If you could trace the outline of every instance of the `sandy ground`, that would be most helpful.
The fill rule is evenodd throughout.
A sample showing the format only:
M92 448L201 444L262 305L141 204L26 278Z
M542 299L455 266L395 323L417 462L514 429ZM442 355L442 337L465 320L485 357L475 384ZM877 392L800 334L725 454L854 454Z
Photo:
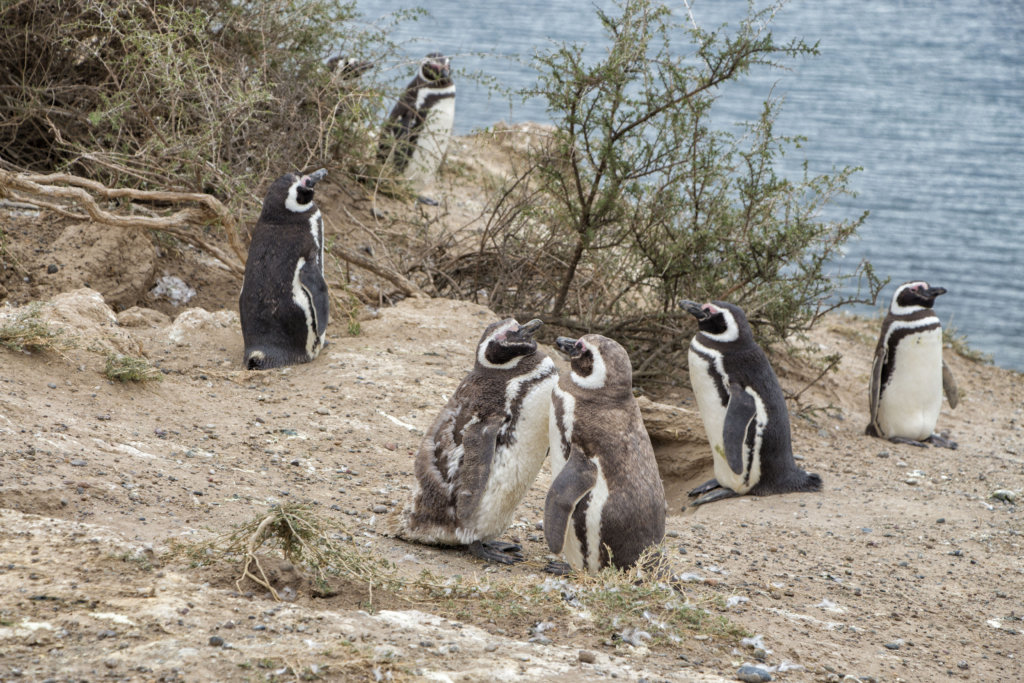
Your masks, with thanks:
M44 225L37 215L0 210L29 279L8 273L6 292L54 302L46 314L83 341L73 351L30 355L0 350L0 680L552 680L735 680L737 668L755 657L731 638L699 634L669 646L610 640L580 616L554 618L541 643L530 630L547 614L500 620L476 610L353 590L330 598L313 598L297 579L294 600L276 603L265 591L237 590L235 565L196 566L169 551L174 542L205 542L283 502L308 501L409 578L426 569L439 575L540 585L548 551L537 526L551 473L545 465L505 537L521 543L529 562L509 568L487 566L459 551L412 545L383 535L410 495L413 455L424 430L471 365L476 339L495 314L480 306L441 299L410 299L367 315L360 337L345 336L335 320L326 351L312 364L261 373L241 371L242 342L233 300L238 286L207 265L194 307L121 308L146 301L126 295L108 301L73 277L50 286L40 268L75 237L80 251L100 248L77 227L63 243L37 234L67 234L68 225ZM1020 503L1024 494L1024 382L1021 375L946 353L963 395L955 412L945 406L938 425L960 443L960 450L920 449L865 437L868 374L878 322L836 316L818 328L813 342L844 355L842 366L792 404L795 450L826 482L822 493L734 499L684 511L686 489L710 476L710 455L703 440L658 441L658 453L670 505L665 547L674 571L690 575L685 596L760 638L762 665L782 681L1017 680L1024 676L1024 565ZM162 382L120 385L102 376L106 348L145 356L164 372ZM151 268L138 258L131 277L149 285L166 265L157 253ZM692 396L684 388L656 399L692 412ZM783 371L786 389L801 390L804 378ZM59 270L75 256L70 245Z

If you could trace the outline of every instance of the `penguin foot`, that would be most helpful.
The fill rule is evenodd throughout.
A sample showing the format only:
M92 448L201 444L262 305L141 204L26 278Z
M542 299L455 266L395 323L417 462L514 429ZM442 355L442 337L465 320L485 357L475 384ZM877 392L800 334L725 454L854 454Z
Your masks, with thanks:
M690 503L690 507L695 507L727 498L736 497L740 495L731 489L724 487L720 487L714 489Z
M927 448L928 444L917 440L911 439L904 437L894 436L887 439L893 443L898 443L910 445L923 448Z
M421 195L417 197L417 202L429 206L438 206L439 202L436 200L429 197L423 196Z
M514 544L495 541L484 542L480 541L475 541L467 546L469 552L474 555L486 561L504 564L514 564L520 562L525 561L525 557L521 553L521 546Z
M717 479L713 478L689 491L687 495L691 497L695 497L721 487Z
M933 434L924 440L937 447L947 448L953 450L958 450L958 443L949 439L946 435Z
M571 566L568 563L561 561L554 560L549 562L543 569L544 572L558 576L564 576L569 574L572 570Z

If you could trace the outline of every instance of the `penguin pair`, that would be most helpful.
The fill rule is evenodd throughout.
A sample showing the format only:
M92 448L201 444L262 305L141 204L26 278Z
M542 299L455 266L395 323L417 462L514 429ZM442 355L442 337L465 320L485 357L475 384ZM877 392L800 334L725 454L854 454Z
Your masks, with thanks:
M900 285L894 293L876 346L871 375L869 396L870 422L864 432L869 435L923 447L929 444L955 449L958 444L934 433L944 393L952 409L958 405L958 390L952 373L942 358L942 337L941 322L933 310L935 299L947 291L941 287L933 287L923 281L911 281Z
M385 122L378 154L381 161L389 164L398 175L416 186L426 183L434 176L447 150L454 122L456 87L452 79L450 59L437 52L428 54L421 62L416 75L407 86Z
M267 191L260 216L253 231L239 301L239 309L244 345L244 366L251 370L273 368L312 361L324 347L329 305L327 285L323 274L324 254L323 222L321 213L313 201L314 187L327 173L325 168L308 175L286 174L277 179Z
M701 304L683 299L679 305L697 320L698 331L691 341L688 356L690 381L712 451L715 478L690 491L689 496L697 496L694 506L744 494L760 495L820 490L822 482L819 476L796 467L791 446L791 429L785 399L777 378L765 354L755 341L744 311L733 304L718 302Z
M490 562L511 563L523 560L520 546L494 541L510 524L514 510L535 478L551 445L554 481L545 501L545 535L552 552L564 552L572 567L595 570L610 563L623 567L633 563L645 547L660 542L664 532L665 508L664 494L650 442L631 392L631 371L625 351L611 340L591 334L580 340L559 338L557 346L571 357L573 371L563 388L553 361L538 349L532 334L542 325L538 319L522 325L510 318L490 325L480 338L473 370L463 380L423 440L415 460L416 488L395 535L426 544L465 546L473 554ZM556 562L548 570L562 574L570 566Z

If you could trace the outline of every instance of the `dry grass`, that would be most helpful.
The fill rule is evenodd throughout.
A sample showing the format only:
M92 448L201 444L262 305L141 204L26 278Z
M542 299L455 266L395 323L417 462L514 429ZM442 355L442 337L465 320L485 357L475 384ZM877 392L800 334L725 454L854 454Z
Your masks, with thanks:
M76 341L62 328L56 327L41 317L43 303L35 302L0 320L0 345L11 350L28 353L37 352L54 352L61 353L76 347Z
M159 370L151 365L147 359L134 357L116 353L107 353L104 374L109 379L121 382L137 382L141 383L153 381L160 381L164 378Z

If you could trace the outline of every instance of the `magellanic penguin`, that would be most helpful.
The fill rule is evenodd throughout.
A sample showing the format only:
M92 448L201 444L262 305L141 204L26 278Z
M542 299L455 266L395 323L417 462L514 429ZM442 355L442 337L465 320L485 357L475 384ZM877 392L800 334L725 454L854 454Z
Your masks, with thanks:
M934 299L947 291L941 287L931 287L926 281L912 281L900 285L894 294L877 343L871 376L869 402L871 420L865 434L924 447L924 442L955 449L958 444L934 433L944 392L952 409L958 404L958 390L952 374L942 357L942 333L940 320L933 310Z
M664 537L666 510L665 496L652 445L633 394L631 364L626 351L616 341L593 333L578 339L559 337L555 345L570 358L572 373L562 378L552 394L550 427L551 461L553 482L545 500L544 533L551 552L563 555L571 568L596 571L610 564L622 568L633 565L645 548L660 543ZM561 574L569 568L553 562L546 571Z
M741 308L732 304L719 302L701 304L684 300L679 304L698 321L698 331L691 342L688 357L690 381L711 447L715 478L692 490L688 495L700 497L693 502L694 506L738 495L757 495L820 490L822 482L819 476L796 467L791 446L791 429L785 399L777 378L765 354L755 341L745 314Z
M382 161L389 162L398 175L418 186L431 180L440 165L449 144L455 113L455 85L452 79L449 58L439 53L430 53L423 59L415 76L391 111L385 123L379 153Z
M473 370L464 378L424 438L414 461L417 486L410 504L405 509L396 535L413 541L438 545L468 546L468 550L482 559L506 564L522 560L519 546L494 541L511 524L513 512L538 474L548 449L548 421L551 389L557 384L558 374L552 359L538 349L533 335L543 322L534 319L524 325L511 318L488 325L480 340Z
M324 345L328 316L328 292L323 273L324 251L323 219L313 200L314 185L326 175L326 168L308 175L286 174L277 179L267 191L260 216L253 231L239 302L239 308L244 344L244 364L247 369L265 369L307 362L315 359Z

